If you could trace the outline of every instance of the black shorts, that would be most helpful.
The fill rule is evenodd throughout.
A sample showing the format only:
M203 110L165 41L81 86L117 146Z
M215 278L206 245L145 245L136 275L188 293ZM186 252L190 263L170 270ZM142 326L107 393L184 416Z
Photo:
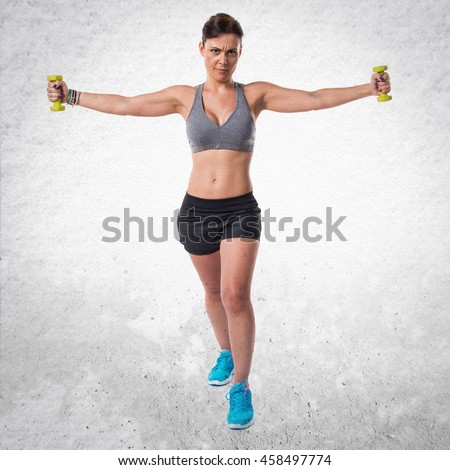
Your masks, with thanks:
M181 243L189 253L199 255L211 254L219 250L221 240L235 238L248 238L259 240L261 233L261 211L252 192L231 198L219 199L205 199L192 196L186 192L177 219L177 226Z

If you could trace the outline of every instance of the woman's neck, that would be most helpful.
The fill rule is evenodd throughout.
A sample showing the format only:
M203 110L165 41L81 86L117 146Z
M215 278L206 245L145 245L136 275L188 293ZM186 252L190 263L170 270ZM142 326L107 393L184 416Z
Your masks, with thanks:
M226 81L220 82L209 76L208 76L204 84L204 89L205 87L209 90L216 91L222 91L228 89L234 89L235 85L235 83L232 78Z

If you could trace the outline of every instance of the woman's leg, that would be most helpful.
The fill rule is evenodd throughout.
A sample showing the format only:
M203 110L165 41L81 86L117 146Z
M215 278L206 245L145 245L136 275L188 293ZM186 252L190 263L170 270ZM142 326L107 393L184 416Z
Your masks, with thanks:
M205 292L205 307L217 340L221 349L231 350L228 328L228 322L226 313L222 302L220 286L221 282L221 263L220 252L218 251L208 255L196 255L190 254L191 259L203 285Z
M251 301L251 284L257 255L259 247L259 241L252 239L236 238L222 240L220 249L221 269L221 281L220 288L221 296L228 320L228 329L235 369L235 384L248 379L250 371L255 338L255 324L254 313Z

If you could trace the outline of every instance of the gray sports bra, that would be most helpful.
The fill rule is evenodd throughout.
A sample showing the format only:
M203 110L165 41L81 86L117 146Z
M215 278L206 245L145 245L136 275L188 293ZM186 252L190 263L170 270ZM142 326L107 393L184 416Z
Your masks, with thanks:
M237 103L233 112L224 124L219 126L210 119L206 114L203 106L202 93L204 84L198 85L194 101L186 122L186 133L193 153L199 152L210 149L226 149L249 152L253 151L256 130L254 121L246 101L241 84L236 82L234 83L237 90Z

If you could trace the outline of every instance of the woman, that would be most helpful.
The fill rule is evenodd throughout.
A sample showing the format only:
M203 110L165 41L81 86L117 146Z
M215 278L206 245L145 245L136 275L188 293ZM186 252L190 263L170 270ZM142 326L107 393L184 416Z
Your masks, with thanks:
M208 377L209 384L217 386L229 383L234 375L234 384L227 396L230 403L227 421L231 429L247 429L253 422L252 396L248 382L252 359L255 335L254 313L251 301L251 283L258 250L261 230L260 208L253 194L253 188L249 173L255 137L255 121L263 110L282 112L298 112L322 109L341 105L354 100L390 91L389 75L372 74L370 83L346 88L323 89L312 92L285 88L266 82L256 82L244 85L232 81L242 50L243 31L238 21L226 14L220 12L205 23L199 49L206 68L206 81L197 87L180 85L172 86L157 92L131 97L70 91L64 82L48 83L48 99L53 102L57 100L111 114L154 117L177 113L185 119L188 138L192 149L193 168L177 221L181 242L188 252L205 290L205 307L221 351Z

